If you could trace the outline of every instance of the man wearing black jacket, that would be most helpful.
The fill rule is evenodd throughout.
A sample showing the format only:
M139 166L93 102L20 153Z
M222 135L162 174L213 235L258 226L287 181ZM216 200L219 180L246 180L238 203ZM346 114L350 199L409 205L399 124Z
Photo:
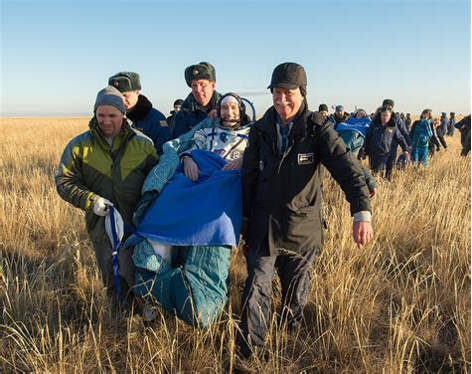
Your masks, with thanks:
M294 63L285 63L275 67L270 86L274 104L250 130L249 143L244 153L242 170L243 208L244 220L242 234L246 244L246 257L248 273L242 301L241 334L238 339L241 354L246 358L252 354L252 346L263 346L269 323L271 283L276 269L281 279L283 309L281 322L293 328L300 325L310 286L311 270L316 257L322 247L322 218L321 214L322 194L321 190L322 176L321 165L325 166L342 188L351 207L351 213L354 217L353 234L355 242L361 245L367 244L373 236L369 192L361 166L334 129L332 124L319 114L309 111L306 99L306 74L303 67Z
M396 125L399 131L405 140L408 145L411 149L412 143L411 139L409 135L409 131L398 113L393 112L394 102L392 99L385 99L382 104L382 107L386 106L390 106L392 110L392 118ZM391 150L388 158L386 164L385 176L389 179L393 178L392 177L392 172L395 165L396 164L398 147L399 143L395 140L393 140L391 146Z
M469 115L465 117L454 125L460 131L461 135L461 146L462 144L461 156L467 156L470 151L471 147L471 117L470 113Z

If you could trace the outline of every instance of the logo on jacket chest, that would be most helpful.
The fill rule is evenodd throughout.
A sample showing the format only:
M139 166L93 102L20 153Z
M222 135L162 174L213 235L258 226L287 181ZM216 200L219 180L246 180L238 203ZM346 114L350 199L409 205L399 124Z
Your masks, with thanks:
M314 163L314 153L299 153L297 159L298 157L298 165L303 165L310 164Z

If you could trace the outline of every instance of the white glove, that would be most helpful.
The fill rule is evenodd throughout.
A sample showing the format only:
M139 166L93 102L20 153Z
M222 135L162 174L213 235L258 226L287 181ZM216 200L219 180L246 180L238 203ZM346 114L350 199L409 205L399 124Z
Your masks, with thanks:
M113 204L105 198L99 197L95 200L95 202L93 206L93 211L96 215L101 216L106 216L109 212L108 206L113 206Z

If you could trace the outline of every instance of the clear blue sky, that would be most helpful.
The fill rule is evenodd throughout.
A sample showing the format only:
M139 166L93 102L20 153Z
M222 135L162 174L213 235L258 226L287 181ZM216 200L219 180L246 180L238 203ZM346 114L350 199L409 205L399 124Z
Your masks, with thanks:
M273 67L282 62L292 61L304 65L308 76L308 102L313 110L321 103L343 104L350 112L356 105L372 112L387 97L395 100L397 110L416 114L428 106L436 112L447 111L470 114L471 96L471 1L459 0L425 1L421 0L319 1L145 1L141 0L101 1L17 1L1 0L0 116L43 115L90 115L97 92L106 85L108 77L119 71L128 70L141 73L142 93L167 115L175 98L185 98L189 91L184 79L184 69L189 65L203 61L210 61L217 69L217 89L222 93L233 91L244 95L254 102L260 116L271 104L271 97L267 89Z

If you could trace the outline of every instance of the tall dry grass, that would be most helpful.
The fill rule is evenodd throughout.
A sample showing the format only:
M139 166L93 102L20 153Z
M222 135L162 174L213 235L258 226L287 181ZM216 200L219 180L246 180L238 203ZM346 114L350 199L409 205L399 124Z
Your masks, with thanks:
M395 174L393 182L379 180L379 195L373 200L375 241L367 247L357 249L351 238L351 222L348 207L338 187L330 180L325 183L326 197L325 209L329 227L325 232L325 248L314 268L313 285L306 311L306 322L302 329L290 333L272 323L265 353L248 362L241 362L235 355L234 346L242 289L246 275L244 259L240 253L235 253L231 270L232 285L229 305L221 322L209 330L195 330L163 312L155 323L146 326L138 315L120 315L109 305L98 274L92 249L85 234L82 213L61 200L56 193L52 178L60 156L68 140L86 129L87 119L32 119L1 119L0 188L0 303L0 372L230 372L335 373L470 372L470 245L471 177L470 158L461 158L458 134L451 140L449 148L435 156L426 170L412 168ZM274 309L279 305L279 290L274 288Z

